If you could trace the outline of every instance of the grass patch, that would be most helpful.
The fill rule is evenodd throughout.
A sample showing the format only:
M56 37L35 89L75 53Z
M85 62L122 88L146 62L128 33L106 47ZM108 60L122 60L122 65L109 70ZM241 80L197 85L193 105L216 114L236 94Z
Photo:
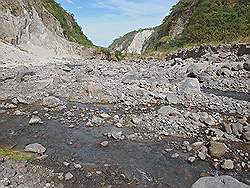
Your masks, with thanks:
M16 162L29 161L35 159L36 155L34 154L24 152L10 149L4 148L0 148L0 155L1 157L5 157L11 160L18 161Z

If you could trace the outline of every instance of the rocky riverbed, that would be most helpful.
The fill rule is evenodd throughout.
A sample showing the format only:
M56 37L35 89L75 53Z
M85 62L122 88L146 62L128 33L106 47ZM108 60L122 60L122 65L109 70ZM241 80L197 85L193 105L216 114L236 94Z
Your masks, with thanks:
M26 162L15 162L4 155L0 163L0 187L33 187L38 182L38 187L161 187L185 188L207 186L214 182L223 182L229 187L236 183L240 187L249 187L250 181L249 143L250 137L249 112L249 45L222 46L218 47L206 46L172 55L165 60L147 59L142 60L113 62L95 59L90 60L49 58L43 59L5 44L1 44L0 79L0 147L30 153L37 153L35 158ZM198 179L207 176L214 176L218 178L201 179L195 184ZM25 172L19 171L20 165L24 168ZM12 54L14 58L9 58L8 54ZM224 187L217 183L217 187Z

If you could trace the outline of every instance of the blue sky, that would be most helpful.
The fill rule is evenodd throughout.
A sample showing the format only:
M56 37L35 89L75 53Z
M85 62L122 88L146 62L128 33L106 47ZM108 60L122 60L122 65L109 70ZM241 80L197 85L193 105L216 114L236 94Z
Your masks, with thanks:
M152 27L160 24L164 17L169 14L171 7L179 1L177 0L57 0L65 9L74 14L77 21L81 26L84 32L90 40L92 40L96 45L105 46L105 47L111 44L114 39L127 33L128 32L141 28Z

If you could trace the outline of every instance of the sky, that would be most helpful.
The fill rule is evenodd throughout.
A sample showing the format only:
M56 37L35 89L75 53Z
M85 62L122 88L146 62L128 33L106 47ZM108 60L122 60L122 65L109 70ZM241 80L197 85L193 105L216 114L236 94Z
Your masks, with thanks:
M178 0L56 0L68 11L73 13L78 23L82 28L83 31L90 40L96 45L106 47L110 45L113 40L131 31L136 30L142 28L153 27L159 25L162 21L164 17L168 15L170 8L178 2Z

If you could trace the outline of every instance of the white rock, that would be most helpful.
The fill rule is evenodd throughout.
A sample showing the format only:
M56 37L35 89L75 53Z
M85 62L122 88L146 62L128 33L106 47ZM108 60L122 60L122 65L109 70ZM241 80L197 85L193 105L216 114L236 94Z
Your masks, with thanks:
M42 124L43 123L40 117L38 116L32 116L32 117L29 122L30 125L35 124Z
M104 141L100 143L101 146L106 147L108 146L109 142L108 141Z
M73 178L74 176L69 172L65 174L65 180L69 180Z
M100 117L105 119L110 118L110 115L106 114L107 113L103 113L99 115L101 116Z
M201 160L205 160L206 158L206 154L202 153L204 152L200 152L199 151L198 156Z
M222 163L221 167L226 170L230 170L234 169L234 164L232 160L228 159L229 160L224 160L223 165Z
M132 118L132 122L137 125L141 122L141 119L137 117L133 117L135 118Z
M180 155L177 153L175 153L171 155L171 158L178 158Z
M200 84L197 78L186 78L185 80L181 82L178 88L178 93L182 94L186 93L187 94L195 93L199 93L201 92L200 88Z
M192 163L197 159L194 157L189 157L188 160L188 162Z
M167 100L169 104L178 104L179 100L176 94L172 93L168 93L166 96L166 100Z
M64 166L69 166L71 164L65 161L63 162Z
M122 139L122 131L113 131L112 130L111 135L115 140L119 140Z
M74 167L77 169L79 169L83 167L79 164L74 163Z
M40 144L38 143L33 143L35 144L30 144L25 147L24 151L29 152L37 153L42 154L46 151L46 148Z
M226 176L212 177L203 177L198 180L198 181L193 184L191 188L249 188L249 186L243 183L242 183L230 176L224 175Z

